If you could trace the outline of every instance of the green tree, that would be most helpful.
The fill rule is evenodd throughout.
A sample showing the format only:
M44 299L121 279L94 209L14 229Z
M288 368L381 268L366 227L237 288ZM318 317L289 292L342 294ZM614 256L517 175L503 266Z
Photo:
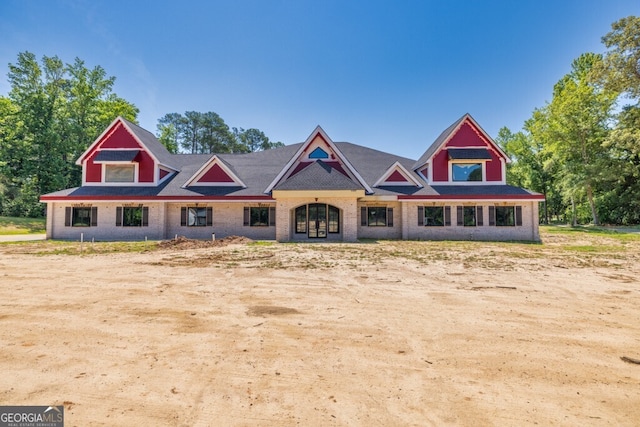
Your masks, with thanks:
M180 125L181 115L177 113L171 113L164 116L158 120L157 131L157 136L159 140L167 149L171 153L175 154L179 152L180 142Z
M605 216L604 220L609 223L640 224L640 108L633 106L627 106L617 115L617 123L614 129L610 132L603 145L610 154L603 169L610 171L610 187L603 197L603 212Z
M549 119L549 142L546 148L549 152L553 161L562 167L560 183L564 196L575 206L581 198L586 198L593 223L600 224L596 202L596 193L603 181L609 179L603 167L608 154L606 149L603 145L609 133L616 96L614 92L605 89L592 83L591 71L602 61L601 55L588 53L582 55L572 63L572 70L555 85L552 102L548 105Z
M609 89L625 94L636 101L640 100L640 17L629 16L612 23L612 31L603 36L602 41L608 50L598 68L596 77L605 82Z
M543 110L535 110L532 118L527 121L523 130L513 134L508 128L504 127L499 131L496 141L513 161L507 167L507 182L512 185L527 188L545 195L545 200L541 214L542 222L549 224L552 211L557 214L559 207L557 201L552 165L549 161L549 154L544 149L544 135L542 131L545 121ZM556 203L550 203L551 199ZM548 206L552 206L551 212Z
M81 171L74 163L77 158L116 116L121 115L134 121L138 111L136 107L112 93L114 77L108 77L102 68L87 69L83 62L77 58L73 64L65 64L56 56L50 57L44 56L39 63L33 53L23 52L18 54L16 64L9 64L8 78L11 89L0 110L0 121L9 123L16 129L9 134L6 130L0 137L0 149L4 165L0 167L3 183L0 213L20 216L33 216L42 215L43 207L38 201L41 194L80 184Z
M40 194L64 188L65 180L62 171L64 167L64 159L56 151L61 146L60 123L59 119L66 85L64 65L58 57L48 57L44 56L40 65L32 52L19 53L17 64L9 64L8 76L11 87L9 98L17 108L16 114L22 124L22 132L18 136L22 141L16 141L12 144L19 149L8 157L12 172L11 180L12 184L5 195L5 200L14 215L33 215L33 207L39 207L38 198ZM16 212L17 209L24 209L24 212Z
M245 151L250 152L262 151L282 146L285 145L281 142L271 142L267 136L261 130L254 128L246 129L233 127L233 133L240 146L244 148Z
M231 153L236 152L235 141L229 127L217 113L213 112L200 113L195 119L199 121L201 128L199 134L200 146L201 151L205 153ZM189 114L195 112L186 112L185 117Z
M234 138L225 122L217 113L211 112L204 113L193 111L188 111L183 115L176 113L169 113L158 120L158 136L160 140L170 151L176 149L180 151L193 154L212 153L227 153L234 152Z
M169 113L158 120L157 131L157 138L173 153L179 152L195 154L208 153L243 153L268 149L285 145L280 142L273 143L262 131L253 128L247 130L235 128L231 129L216 112L208 112L204 113L193 111L187 111L184 115L177 113Z
M109 77L100 65L88 70L84 62L77 57L73 64L67 65L67 72L69 76L66 93L66 103L62 113L61 130L64 145L60 147L66 167L65 175L68 179L64 186L71 186L78 185L81 179L81 169L73 165L75 161L107 126L119 115L134 122L139 110L133 105L112 93L112 88L115 82L115 77Z
M613 172L612 187L603 197L604 212L607 222L624 223L640 223L640 27L640 17L630 16L612 23L612 30L601 39L608 49L595 75L595 82L621 94L619 100L624 105L616 117L615 127L609 134L603 145L609 150L610 156L605 169Z

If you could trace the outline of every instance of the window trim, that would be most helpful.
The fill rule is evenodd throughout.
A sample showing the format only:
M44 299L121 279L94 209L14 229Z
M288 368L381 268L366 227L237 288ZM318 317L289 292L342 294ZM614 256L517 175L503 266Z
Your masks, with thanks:
M65 227L76 227L80 228L91 227L96 227L98 219L98 208L95 206L66 206L65 209ZM75 212L80 209L85 210L89 210L89 223L85 225L85 224L78 225L74 224Z
M489 226L506 227L514 227L523 225L522 212L522 205L508 205L504 206L489 206ZM508 208L513 209L513 224L498 224L497 217L497 210L502 208Z
M327 204L327 232L330 234L340 234L340 209L335 206ZM332 223L332 214L337 215L337 219L334 229Z
M106 163L102 163L102 183L110 185L129 185L133 184L138 183L139 169L138 163L126 162L110 162ZM107 169L110 167L126 167L124 166L133 167L133 181L107 181Z
M149 207L141 205L136 206L120 206L116 207L116 227L144 227L148 226ZM141 209L141 225L125 225L124 222L125 209Z
M477 159L469 160L460 159L456 160L449 160L449 181L453 183L474 183L474 184L486 182L486 160ZM481 180L458 180L454 179L454 166L461 165L475 165L475 164L479 165L481 169Z
M366 227L394 227L393 207L383 206L361 206L361 226ZM370 218L369 210L371 209L385 209L385 224L376 224L372 225L369 220Z
M276 225L276 206L245 206L243 209L243 226L258 227L271 227ZM259 225L252 223L252 209L267 209L267 224L259 224Z
M482 205L458 205L457 208L457 226L468 227L476 227L483 226L484 222L484 210ZM467 214L469 209L473 209L473 224L467 223L467 219L471 218Z
M188 227L193 227L197 228L204 227L208 227L213 225L213 210L211 206L197 206L192 205L181 207L181 215L180 213L181 221L181 226ZM190 225L188 220L189 218L189 209L204 209L205 213L204 217L205 219L204 224L196 224Z

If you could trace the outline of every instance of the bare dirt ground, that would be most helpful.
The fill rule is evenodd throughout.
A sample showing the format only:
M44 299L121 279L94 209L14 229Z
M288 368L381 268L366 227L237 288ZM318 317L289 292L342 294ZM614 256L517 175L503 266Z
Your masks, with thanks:
M542 244L458 242L368 242L357 244L263 244L241 239L206 245L187 241L168 243L157 249L122 253L92 253L87 245L79 255L78 243L32 242L0 245L0 405L64 405L66 426L395 426L450 425L473 426L582 425L640 426L640 366L620 358L640 359L640 235L622 239L585 233L545 233Z

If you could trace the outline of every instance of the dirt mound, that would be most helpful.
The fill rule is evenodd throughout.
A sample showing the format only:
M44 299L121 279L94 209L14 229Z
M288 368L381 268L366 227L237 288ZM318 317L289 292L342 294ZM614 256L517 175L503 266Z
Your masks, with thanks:
M234 244L247 244L254 241L244 236L229 236L224 238L213 240L204 240L190 239L183 236L176 237L177 238L160 242L157 246L162 249L194 249L212 247L219 247Z

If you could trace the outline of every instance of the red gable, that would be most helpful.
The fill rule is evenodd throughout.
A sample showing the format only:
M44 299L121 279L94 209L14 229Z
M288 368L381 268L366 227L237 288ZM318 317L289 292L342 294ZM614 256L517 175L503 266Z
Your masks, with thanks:
M128 129L122 119L117 118L112 124L87 150L79 159L77 163L83 165L85 180L86 183L98 183L102 182L102 177L103 163L93 161L101 150L121 150L138 149L140 151L133 161L138 164L138 171L137 182L142 183L153 183L155 178L156 165L154 159L148 151Z
M388 182L407 182L407 179L397 170L396 170L385 180Z
M503 177L503 164L502 160L507 161L509 160L500 149L473 120L470 116L467 116L458 127L451 132L433 157L432 161L433 167L433 182L445 182L449 181L449 164L450 158L447 148L486 148L491 158L485 163L486 182L493 182L502 181Z
M142 148L131 133L126 129L122 123L118 123L113 130L102 138L96 146L103 149L107 148L112 149L138 148Z
M200 177L197 181L199 183L214 183L218 182L227 183L232 183L236 181L228 175L220 166L218 163L214 163L205 174Z

